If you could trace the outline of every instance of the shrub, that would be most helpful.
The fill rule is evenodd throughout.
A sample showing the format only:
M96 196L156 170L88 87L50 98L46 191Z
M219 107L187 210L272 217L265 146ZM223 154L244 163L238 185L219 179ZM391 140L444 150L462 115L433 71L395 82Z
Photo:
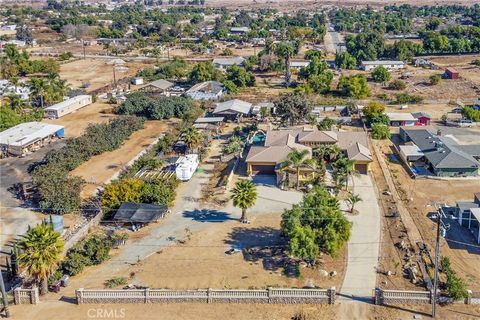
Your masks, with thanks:
M136 92L127 96L127 100L116 110L116 114L135 115L155 120L164 119L168 119L174 117L182 118L193 106L193 101L191 98L181 97L168 97L164 96L160 97L152 97L144 93Z
M378 123L376 123L372 125L372 138L379 140L388 139L391 137L391 134L387 125Z
M127 279L124 277L115 277L105 281L104 284L105 288L111 289L119 286L127 284Z
M403 81L399 80L395 80L391 82L390 81L389 87L390 89L395 90L404 90L406 87L406 83Z
M423 100L423 98L419 96L415 95L411 95L407 93L400 93L396 95L396 101L398 104L409 103L421 103Z
M430 76L430 84L432 85L436 85L440 82L441 78L441 76L437 74Z
M382 66L377 66L372 72L372 77L375 82L385 82L389 81L391 77L390 73L386 68Z
M480 110L475 110L474 108L470 107L464 107L462 110L462 112L465 117L466 118L473 121L474 122L480 122Z

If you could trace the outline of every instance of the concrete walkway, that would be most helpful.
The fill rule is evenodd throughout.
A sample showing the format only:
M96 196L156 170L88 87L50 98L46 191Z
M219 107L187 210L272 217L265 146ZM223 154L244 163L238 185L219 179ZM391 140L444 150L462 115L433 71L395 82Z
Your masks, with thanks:
M348 263L343 285L340 292L340 299L350 299L370 301L372 295L372 291L376 285L376 267L378 262L380 235L381 230L380 219L380 210L372 179L369 175L362 175L357 177L353 177L354 193L360 195L363 201L360 202L354 207L359 211L358 215L347 217L353 224L351 238L348 244Z

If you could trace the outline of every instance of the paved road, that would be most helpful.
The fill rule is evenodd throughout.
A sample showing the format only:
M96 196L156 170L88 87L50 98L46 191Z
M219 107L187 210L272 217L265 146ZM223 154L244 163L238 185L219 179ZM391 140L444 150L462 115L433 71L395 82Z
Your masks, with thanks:
M346 47L339 45L340 43L344 43L344 40L342 35L334 30L334 26L328 22L327 27L327 33L325 37L325 44L327 51L334 53L338 52L345 51Z
M372 296L372 290L376 285L376 267L378 262L380 235L381 230L380 219L380 210L372 179L369 175L361 175L357 177L353 177L354 192L360 195L363 201L357 204L355 208L359 211L358 215L348 217L353 223L352 233L351 238L348 244L348 261L347 268L341 291L342 299L350 299L370 301Z

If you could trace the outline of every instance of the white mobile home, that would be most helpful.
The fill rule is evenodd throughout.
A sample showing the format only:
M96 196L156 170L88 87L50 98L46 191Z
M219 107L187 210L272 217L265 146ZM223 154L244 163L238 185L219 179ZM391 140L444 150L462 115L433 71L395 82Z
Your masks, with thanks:
M182 181L186 181L190 180L197 168L199 163L199 159L197 154L190 154L188 155L179 157L179 158L176 162L176 178Z
M46 108L45 107L45 111L46 117L51 118L59 118L92 103L92 95L79 95Z
M22 123L16 126L0 132L0 149L3 154L9 154L19 156L32 152L38 149L56 139L64 137L64 126L55 125L39 122L28 122L26 123Z
M382 66L389 70L396 70L405 68L405 63L402 61L392 61L382 60L379 60L375 61L362 61L361 65L361 69L366 71L370 71L376 68L377 67Z

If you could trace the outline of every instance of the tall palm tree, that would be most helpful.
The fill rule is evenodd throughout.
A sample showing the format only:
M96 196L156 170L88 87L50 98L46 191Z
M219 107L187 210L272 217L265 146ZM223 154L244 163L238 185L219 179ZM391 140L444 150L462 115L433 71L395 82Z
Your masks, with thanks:
M48 278L54 271L56 267L61 260L64 244L63 240L58 232L54 231L51 224L43 223L33 228L29 229L20 242L20 246L21 252L18 257L18 261L21 268L25 270L29 276L33 278L38 283L40 283L40 293L44 295L47 291L47 284Z
M275 50L275 54L285 60L285 81L287 89L290 85L291 79L290 62L290 59L293 57L295 49L294 48L290 43L284 42L280 42L282 43L277 44Z
M355 174L356 173L355 166L355 161L347 158L343 156L338 159L334 162L333 161L332 166L334 170L334 174L337 173L336 175L343 178L343 182L345 183L345 186L348 190L348 183L349 177Z
M48 84L45 80L44 78L31 78L28 83L31 92L31 96L35 99L40 99L40 105L42 109L44 106L44 101L45 97L47 94Z
M362 201L362 199L359 194L350 193L348 197L347 196L346 201L350 204L351 208L350 207L350 212L353 213L355 204Z
M313 150L315 156L320 160L326 161L330 161L336 159L342 152L342 150L335 144L324 144L319 146Z
M188 149L194 148L196 146L200 143L202 139L202 135L200 131L194 127L190 127L183 130L183 138L186 144Z
M25 105L25 103L22 99L20 95L16 94L11 94L7 96L8 103L10 106L10 108L18 113L20 113Z
M296 169L296 189L298 190L300 186L300 167L309 167L314 168L316 164L316 160L309 158L310 152L306 149L302 150L295 150L289 153L286 160L280 164L280 169L289 167Z
M247 220L247 209L252 207L255 203L257 198L257 191L255 185L251 181L247 180L241 180L236 183L235 187L232 191L231 199L233 200L233 205L241 209L242 211L242 215L240 221L245 223Z

